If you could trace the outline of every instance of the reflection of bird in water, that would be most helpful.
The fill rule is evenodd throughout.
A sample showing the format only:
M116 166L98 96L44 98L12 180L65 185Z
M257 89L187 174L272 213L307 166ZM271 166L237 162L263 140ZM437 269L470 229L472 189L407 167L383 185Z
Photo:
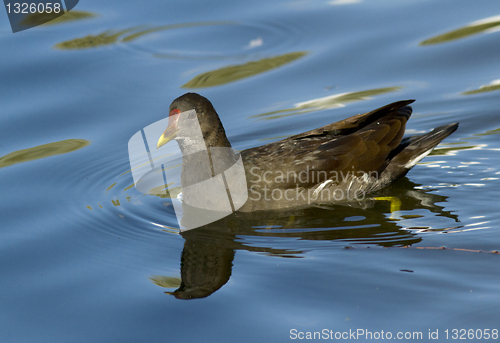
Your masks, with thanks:
M206 242L201 239L190 239L185 242L181 258L181 286L175 291L166 293L171 294L180 299L190 299L207 297L225 284L229 280L232 269L232 263L234 256L234 250L217 245L210 242Z
M208 296L222 287L229 279L231 275L235 251L244 250L261 253L266 255L291 258L303 256L312 242L328 242L334 246L378 246L387 247L408 246L421 242L424 237L413 230L408 230L405 225L411 224L411 219L402 224L401 220L394 219L388 216L389 206L387 202L367 199L363 203L363 207L342 206L328 207L312 207L301 209L274 211L262 211L247 213L237 212L216 222L191 230L180 232L185 241L181 259L181 285L173 292L166 292L180 299L194 299ZM454 230L459 218L438 205L446 202L446 197L415 188L417 186L406 178L402 179L374 195L384 197L388 195L401 200L400 211L425 210L448 219L452 223L448 230ZM446 231L446 228L427 228L419 227L414 229L426 231ZM274 244L281 238L288 238L287 243ZM417 217L411 214L407 216L403 215L401 219Z
M413 110L408 105L414 100L406 100L393 103L367 113L358 115L266 145L245 150L241 152L248 190L248 201L238 210L242 212L300 207L321 203L334 203L350 201L359 201L364 195L381 189L404 175L419 161L432 151L435 146L457 129L458 123L441 126L426 134L403 139L405 125ZM181 180L184 187L216 175L213 165L204 172L197 156L190 156L189 150L199 151L199 144L204 145L209 152L215 148L227 148L225 157L216 159L231 165L236 159L218 115L210 101L195 93L187 93L173 101L170 107L169 125L158 141L158 148L175 138L183 154L183 167ZM189 129L191 121L197 118L203 142L197 142ZM196 117L190 111L195 109Z

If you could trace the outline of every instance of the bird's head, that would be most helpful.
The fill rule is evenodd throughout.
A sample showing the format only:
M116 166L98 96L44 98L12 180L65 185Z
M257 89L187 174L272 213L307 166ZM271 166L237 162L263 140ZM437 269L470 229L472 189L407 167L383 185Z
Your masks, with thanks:
M167 128L160 137L157 143L157 149L174 139L181 145L190 145L200 143L200 131L207 148L216 146L225 147L230 147L229 141L227 140L224 129L218 115L210 101L201 95L194 93L187 93L173 101L169 108L169 120Z

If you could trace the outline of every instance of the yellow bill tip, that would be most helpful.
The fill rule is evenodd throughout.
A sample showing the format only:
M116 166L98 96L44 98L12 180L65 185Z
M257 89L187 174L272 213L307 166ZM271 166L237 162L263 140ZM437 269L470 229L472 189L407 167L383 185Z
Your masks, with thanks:
M176 130L169 127L160 137L157 143L156 149L157 147L157 149L166 144L175 138Z

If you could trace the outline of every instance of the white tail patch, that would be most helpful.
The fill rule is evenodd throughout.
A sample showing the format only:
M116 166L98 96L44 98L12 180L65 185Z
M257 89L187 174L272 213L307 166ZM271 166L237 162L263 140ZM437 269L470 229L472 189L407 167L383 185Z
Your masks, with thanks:
M404 167L408 169L412 168L412 167L429 154L434 148L434 147L430 149L419 155L414 157L405 164Z
M325 187L326 186L330 183L334 183L333 182L332 180L327 180L325 181L318 186L314 192L313 191L314 196L317 196Z

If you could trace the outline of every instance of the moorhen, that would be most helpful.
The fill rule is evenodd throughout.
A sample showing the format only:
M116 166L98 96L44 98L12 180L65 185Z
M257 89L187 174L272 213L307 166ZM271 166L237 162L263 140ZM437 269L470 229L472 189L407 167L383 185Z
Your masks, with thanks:
M444 139L457 129L458 123L451 124L439 127L426 134L404 138L405 126L412 112L410 105L415 100L405 100L392 103L364 114L359 114L349 118L275 142L241 151L237 154L232 149L216 110L208 99L196 93L186 93L173 101L169 109L169 125L158 140L157 149L172 139L176 140L183 155L181 182L183 188L200 180L200 176L196 173L197 157L187 158L191 152L206 147L209 155L212 148L226 148L227 153L223 160L233 163L241 157L245 171L248 199L237 211L250 212L258 210L271 210L323 204L362 201L365 195L386 186L395 180L405 175L412 167L428 154ZM186 125L192 118L197 118L203 139L191 137ZM201 178L218 175L212 165L211 174Z

